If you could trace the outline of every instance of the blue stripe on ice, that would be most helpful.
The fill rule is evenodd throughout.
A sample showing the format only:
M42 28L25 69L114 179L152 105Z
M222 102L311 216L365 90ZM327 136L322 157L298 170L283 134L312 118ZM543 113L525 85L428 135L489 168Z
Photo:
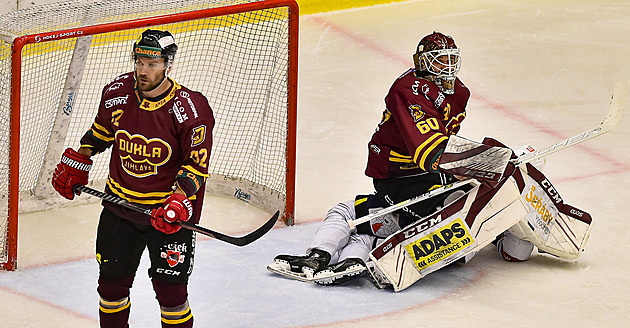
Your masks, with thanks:
M239 247L212 240L199 242L196 249L195 268L191 278L189 292L191 306L197 327L287 327L322 324L357 319L400 310L438 299L459 288L475 277L475 270L462 266L447 268L426 277L401 293L394 293L391 289L379 290L366 278L353 281L345 285L325 287L291 280L268 272L266 267L278 253L303 253L319 224L315 223L272 230L259 240L245 247ZM0 272L0 285L94 318L98 317L96 283L98 268L95 260L87 260L14 272ZM148 259L145 252L131 295L132 304L131 327L159 327L159 310L147 275Z

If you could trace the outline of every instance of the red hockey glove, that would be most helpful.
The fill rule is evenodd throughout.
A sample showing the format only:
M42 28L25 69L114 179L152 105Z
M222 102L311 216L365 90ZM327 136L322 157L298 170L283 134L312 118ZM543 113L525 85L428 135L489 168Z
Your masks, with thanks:
M157 230L167 234L171 234L180 230L182 227L175 223L178 221L188 221L192 216L193 210L191 201L185 196L180 194L174 193L165 200L163 207L152 210L151 216L152 216L151 225Z
M93 163L91 159L87 156L79 153L68 147L62 155L60 163L57 165L52 178L52 184L55 190L61 195L67 199L72 200L75 194L72 188L75 184L87 185L88 181L88 175ZM77 195L81 193L78 191Z

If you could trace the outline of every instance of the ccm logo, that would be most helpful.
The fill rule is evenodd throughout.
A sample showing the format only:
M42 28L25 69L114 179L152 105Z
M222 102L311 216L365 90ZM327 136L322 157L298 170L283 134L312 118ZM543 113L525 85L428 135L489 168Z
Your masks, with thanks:
M181 272L169 269L157 268L156 271L157 273L169 275L175 276L179 276L181 273Z

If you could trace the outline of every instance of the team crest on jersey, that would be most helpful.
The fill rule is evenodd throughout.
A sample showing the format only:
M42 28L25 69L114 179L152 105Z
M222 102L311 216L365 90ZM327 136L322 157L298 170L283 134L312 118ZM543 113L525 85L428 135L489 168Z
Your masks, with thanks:
M413 104L409 106L410 113L415 123L419 122L425 115L425 114L422 110L421 106L417 104Z
M185 255L181 254L187 250L187 246L185 243L181 244L176 243L172 243L163 246L160 254L161 258L165 258L168 264L171 268L176 267L179 263L183 263L185 259Z
M191 146L194 147L199 145L205 141L206 135L206 127L204 124L193 129L192 141Z
M120 155L121 164L124 170L129 174L136 177L145 177L157 174L158 167L164 164L170 159L172 152L170 145L161 139L157 138L148 139L141 135L130 135L127 131L121 130L116 133L115 141Z

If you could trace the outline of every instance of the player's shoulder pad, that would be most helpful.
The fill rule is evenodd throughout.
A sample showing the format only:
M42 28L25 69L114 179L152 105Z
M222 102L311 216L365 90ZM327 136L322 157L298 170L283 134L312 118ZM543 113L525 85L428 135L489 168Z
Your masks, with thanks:
M175 106L179 108L179 112L183 114L192 121L202 118L204 119L213 118L213 115L207 99L201 92L193 91L183 86L175 93Z
M435 83L417 76L415 74L413 70L409 70L395 81L390 90L390 94L399 94L401 98L408 99L416 103L421 104L432 105L438 99L444 99L444 96Z
M128 73L122 74L118 76L111 81L106 85L104 86L103 91L103 95L106 96L126 92L131 88L133 88L133 81L134 83L133 75L133 71Z
M467 99L470 97L470 91L466 85L458 78L456 79L455 88L455 94L459 96L460 97Z

